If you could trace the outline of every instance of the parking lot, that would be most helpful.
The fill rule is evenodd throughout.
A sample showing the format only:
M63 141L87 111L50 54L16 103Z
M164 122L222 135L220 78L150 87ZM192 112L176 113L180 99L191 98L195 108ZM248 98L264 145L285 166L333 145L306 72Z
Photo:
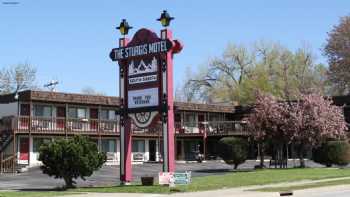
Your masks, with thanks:
M42 173L40 169L38 167L32 168L26 172L13 175L11 174L6 174L0 175L0 190L19 189L21 190L50 189L61 187L64 185L64 181L60 179L55 179ZM215 175L227 173L232 170L232 166L226 164L220 161L209 161L202 163L180 163L176 164L176 171L180 172L191 171L193 177L202 176ZM85 181L79 179L77 182L77 187L96 186L102 186L119 185L119 166L105 166L94 173L91 177L87 177ZM152 176L157 177L162 168L162 165L158 163L144 163L146 164L133 165L133 175L134 181L140 181L140 176ZM248 170L253 169L257 162L253 161L248 161L238 167L239 169ZM309 161L307 166L314 166L312 167L320 166ZM292 161L287 165L293 166Z

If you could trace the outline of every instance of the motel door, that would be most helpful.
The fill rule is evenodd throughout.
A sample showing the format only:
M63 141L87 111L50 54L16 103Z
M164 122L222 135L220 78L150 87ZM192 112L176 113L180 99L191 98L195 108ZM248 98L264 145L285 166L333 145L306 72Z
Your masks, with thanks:
M205 125L203 123L205 120L205 115L203 114L198 114L198 126L200 133L204 133L205 129Z
M154 140L149 140L149 160L152 161L156 161L156 141Z
M19 150L20 154L19 159L22 160L28 160L29 158L29 138L20 138L20 145Z

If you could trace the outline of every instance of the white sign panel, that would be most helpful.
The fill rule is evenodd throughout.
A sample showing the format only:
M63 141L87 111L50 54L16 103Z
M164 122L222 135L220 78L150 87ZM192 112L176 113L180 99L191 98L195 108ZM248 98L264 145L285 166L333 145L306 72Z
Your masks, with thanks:
M129 84L137 84L141 83L152 82L157 81L157 75L149 75L145 76L137 77L129 78Z
M129 77L130 76L141 74L151 73L153 72L157 72L157 64L158 66L157 60L154 56L153 59L149 62L142 60L141 60L138 62L137 62L133 60L129 63L128 68Z
M154 106L158 106L159 97L158 94L158 88L147 88L149 89L136 90L132 90L128 91L128 107L131 108L149 107Z

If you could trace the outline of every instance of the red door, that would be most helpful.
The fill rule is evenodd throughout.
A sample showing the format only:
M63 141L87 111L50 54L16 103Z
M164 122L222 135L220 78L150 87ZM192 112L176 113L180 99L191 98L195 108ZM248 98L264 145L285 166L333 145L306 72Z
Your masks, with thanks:
M205 117L204 114L198 114L198 121L199 125L198 125L200 132L200 133L204 133L204 129L205 129L203 122L205 121Z
M66 111L65 107L57 107L56 115L57 117L57 121L56 119L57 124L56 127L61 130L65 128L65 123Z
M20 155L19 159L22 160L28 160L29 158L29 138L20 138Z
M97 130L98 126L98 109L96 108L90 108L90 128L93 130Z

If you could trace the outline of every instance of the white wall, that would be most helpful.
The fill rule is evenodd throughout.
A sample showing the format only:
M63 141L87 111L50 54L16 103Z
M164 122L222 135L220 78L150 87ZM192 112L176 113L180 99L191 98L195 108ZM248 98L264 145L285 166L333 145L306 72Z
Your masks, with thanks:
M4 117L5 116L17 116L18 112L18 104L17 102L13 102L13 103L4 104L0 104L0 118Z

